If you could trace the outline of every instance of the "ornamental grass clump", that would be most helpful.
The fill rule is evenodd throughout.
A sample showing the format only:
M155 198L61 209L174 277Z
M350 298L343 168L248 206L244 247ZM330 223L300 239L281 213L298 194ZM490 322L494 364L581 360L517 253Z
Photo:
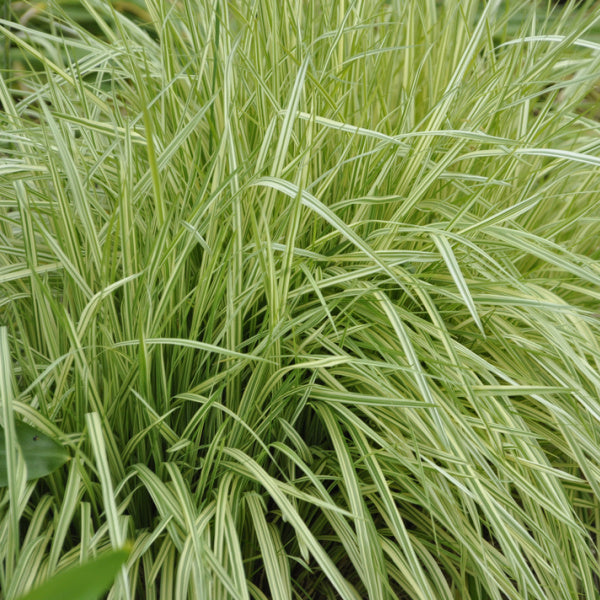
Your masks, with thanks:
M600 17L591 2L556 10L542 3L414 0L313 2L148 0L131 14L100 0L83 0L74 19L58 0L0 24L10 54L0 84L0 317L9 354L0 373L4 425L9 433L21 421L66 446L71 460L43 477L27 481L27 461L7 443L8 487L0 492L0 588L5 598L15 598L70 567L126 545L131 551L107 598L291 599L532 600L595 598L599 592L597 535L600 524L600 211L599 44L595 41Z

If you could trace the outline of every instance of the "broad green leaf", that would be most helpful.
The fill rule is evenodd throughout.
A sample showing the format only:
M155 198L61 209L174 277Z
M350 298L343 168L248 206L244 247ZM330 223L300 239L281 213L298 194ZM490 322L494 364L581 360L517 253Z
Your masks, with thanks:
M32 480L42 477L54 471L66 462L69 456L67 451L61 444L22 421L15 421L15 428L18 442L27 467L27 479ZM8 484L5 443L4 444L5 432L4 428L0 426L0 487L6 487Z
M106 554L82 564L69 568L53 577L24 596L19 600L64 600L68 598L72 600L96 600L109 589L123 564L129 555L129 550L121 549Z

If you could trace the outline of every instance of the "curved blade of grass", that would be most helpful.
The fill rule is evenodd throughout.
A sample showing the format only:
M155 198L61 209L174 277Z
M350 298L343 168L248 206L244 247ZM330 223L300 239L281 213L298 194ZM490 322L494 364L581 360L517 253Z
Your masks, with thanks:
M150 338L143 340L146 345L171 345L184 347L222 354L226 356L250 360L266 362L271 362L267 359L262 357L245 354L211 344L188 339L166 338ZM135 346L140 344L140 340L130 340L116 343L114 347Z
M248 476L260 483L269 493L281 510L285 518L294 528L331 582L335 587L341 598L351 600L359 600L356 591L343 576L311 532L294 506L281 490L279 486L279 482L272 477L255 461L246 454L239 450L225 447L224 452L245 467Z
M396 273L383 261L378 257L371 247L330 209L326 206L313 195L305 190L301 190L298 185L282 179L273 177L261 177L251 185L258 186L263 186L275 189L283 193L291 198L296 198L300 194L302 204L317 214L335 228L335 230L373 260L388 276L406 291L408 295L412 297L404 283L400 281Z
M277 542L274 538L266 520L264 503L261 497L255 493L250 493L244 496L249 508L252 520L261 551L271 596L275 600L290 600L292 597L290 586L289 574L282 571L281 561L277 558Z
M476 309L475 304L472 297L457 260L447 239L442 235L433 234L431 236L444 260L457 287L475 323L484 336L485 335L481 321Z

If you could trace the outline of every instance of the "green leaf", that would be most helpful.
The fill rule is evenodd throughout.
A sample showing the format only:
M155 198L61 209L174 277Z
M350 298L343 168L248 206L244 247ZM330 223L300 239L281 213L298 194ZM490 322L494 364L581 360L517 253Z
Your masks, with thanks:
M125 549L110 552L88 562L69 568L53 577L24 596L19 600L61 600L68 598L75 600L97 600L102 594L108 590L129 554L129 550Z
M66 450L61 444L32 427L21 421L15 421L15 429L18 441L27 469L27 479L32 480L42 477L54 471L66 462L69 456ZM8 485L6 452L5 443L5 429L0 426L0 488Z

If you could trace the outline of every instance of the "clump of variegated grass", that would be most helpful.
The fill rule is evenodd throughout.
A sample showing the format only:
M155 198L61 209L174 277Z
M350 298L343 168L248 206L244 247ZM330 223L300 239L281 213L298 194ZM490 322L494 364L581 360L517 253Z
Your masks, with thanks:
M481 598L592 598L597 591L600 472L598 197L600 157L598 123L577 109L589 100L600 61L600 47L586 40L593 15L571 7L560 13L471 1L256 3L252 2L145 2L154 26L138 25L103 2L81 2L103 35L91 35L51 3L35 26L3 23L1 28L28 68L1 80L0 320L8 326L13 380L3 368L3 389L14 388L13 413L69 444L73 458L61 471L4 493L0 525L0 588L10 598L67 566L130 540L134 551L110 598Z

